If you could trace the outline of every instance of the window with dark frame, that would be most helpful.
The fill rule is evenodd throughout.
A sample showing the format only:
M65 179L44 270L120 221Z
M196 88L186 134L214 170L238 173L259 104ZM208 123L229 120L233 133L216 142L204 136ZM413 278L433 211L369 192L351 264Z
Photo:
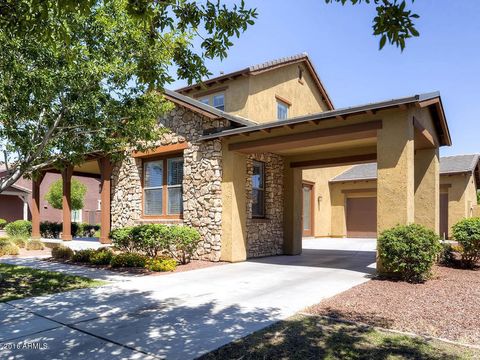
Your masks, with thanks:
M183 189L182 185L183 179L183 157L173 157L161 159L144 161L143 168L143 215L157 217L180 217L183 213Z
M289 105L277 99L277 119L280 120L284 120L288 118L288 115Z
M257 218L261 218L265 217L265 163L258 161L253 161L252 187L252 217Z

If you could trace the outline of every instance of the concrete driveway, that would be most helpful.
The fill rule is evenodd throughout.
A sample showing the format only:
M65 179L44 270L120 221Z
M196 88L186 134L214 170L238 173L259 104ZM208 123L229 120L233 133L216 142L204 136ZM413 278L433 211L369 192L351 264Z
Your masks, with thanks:
M84 289L49 296L13 301L0 305L0 358L23 359L136 359L157 358L180 359L194 358L294 314L302 309L366 281L374 271L375 251L375 241L370 239L306 239L302 256L281 256L258 259L241 263L223 265L187 272L159 276L118 278L111 285L94 289ZM38 348L34 349L9 349L17 345ZM24 260L25 265L36 266L34 261Z

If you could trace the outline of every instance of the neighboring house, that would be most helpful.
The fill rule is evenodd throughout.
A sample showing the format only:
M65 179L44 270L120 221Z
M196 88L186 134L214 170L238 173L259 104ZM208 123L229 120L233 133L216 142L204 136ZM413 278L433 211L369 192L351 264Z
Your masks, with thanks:
M25 178L21 178L6 191L0 194L0 217L10 222L21 219L31 219L31 210L30 210L32 195L32 181ZM100 208L99 179L78 176L74 177L87 186L87 192L85 197L84 208L80 210L72 211L72 221L96 224L100 222ZM62 210L52 208L50 204L44 198L53 182L61 178L61 174L48 173L42 182L40 192L41 221L62 222ZM0 170L0 178L5 172Z
M165 96L176 105L173 110L159 119L159 124L171 130L160 137L155 148L144 152L131 151L122 162L112 163L107 155L91 154L81 166L66 166L62 173L67 184L72 174L88 171L101 177L101 242L107 242L109 229L147 223L184 224L197 228L203 238L197 252L198 257L215 261L241 261L249 258L281 254L298 255L302 248L302 172L306 169L375 162L379 163L377 187L379 208L377 214L378 231L399 224L417 222L434 229L438 221L439 185L438 147L452 145L440 95L436 92L340 109L335 109L308 57L303 54L251 67L175 91L165 90ZM35 205L34 209L33 236L38 236L37 210L42 211ZM38 203L40 183L35 182L33 188L33 205ZM71 238L67 230L62 236L67 240Z
M308 170L303 172L304 188L313 185L311 196L314 200L313 213L313 224L309 225L310 218L304 220L304 228L313 228L313 232L306 235L321 237L325 236L340 237L377 237L377 164L371 163L352 166L323 169ZM477 207L477 191L480 185L479 154L442 157L440 161L439 220L438 230L441 236L447 238L451 236L451 227L460 220L464 218L472 217Z

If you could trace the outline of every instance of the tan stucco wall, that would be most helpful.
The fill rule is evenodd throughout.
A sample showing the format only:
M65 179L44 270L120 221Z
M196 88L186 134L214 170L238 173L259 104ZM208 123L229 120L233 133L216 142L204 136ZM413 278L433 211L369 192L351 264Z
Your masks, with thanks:
M260 123L277 120L277 111L276 94L292 103L289 109L289 117L321 112L328 109L312 77L303 64L293 64L254 75L237 78L203 90L188 92L187 96L195 98L201 98L205 92L209 94L204 96L212 96L216 89L225 93L225 111L235 115L241 116ZM299 80L299 66L303 67L303 85Z
M378 131L377 150L377 233L380 233L385 230L400 224L409 224L414 222L414 132L412 120L405 112L395 112L389 117L384 119L382 129Z
M315 225L320 229L318 233L315 230L315 236L323 236L342 237L346 236L346 210L345 206L347 197L361 197L376 196L376 192L355 192L355 190L372 189L376 189L377 185L376 180L341 182L328 184L320 174L322 170L327 173L329 169L316 169L314 170L304 170L303 179L309 181L316 182L315 190L317 194L323 194L328 193L329 202L322 202L322 212L315 208ZM476 206L476 186L472 175L468 174L458 174L456 175L444 175L440 176L440 186L443 192L447 191L449 194L449 228L451 237L451 227L457 222L466 217L480 216L480 208ZM418 204L418 200L416 206L415 212L419 208L428 204ZM345 166L345 171L350 166ZM329 230L325 233L325 228ZM445 185L449 186L447 189Z
M316 237L325 237L332 236L332 205L331 192L329 186L329 181L333 178L342 173L352 166L348 165L346 166L341 166L329 168L315 169L309 169L303 170L302 178L307 181L314 182L314 200L312 205L314 208L314 231L313 235Z
M476 188L474 179L472 174L466 174L446 175L440 176L440 184L448 187L448 194L449 208L448 206L449 238L451 235L451 230L452 226L462 219L467 217L471 217L475 214L473 210L476 206Z

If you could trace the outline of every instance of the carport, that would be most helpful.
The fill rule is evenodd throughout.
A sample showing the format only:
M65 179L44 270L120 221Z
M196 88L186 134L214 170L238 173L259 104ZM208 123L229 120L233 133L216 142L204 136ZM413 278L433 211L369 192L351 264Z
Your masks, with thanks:
M377 201L377 232L382 231L398 224L419 223L437 231L439 227L439 147L452 144L439 92L431 93L365 105L336 110L236 129L228 129L212 134L205 135L202 139L222 138L223 165L222 200L223 211L222 242L222 259L228 261L241 261L246 259L247 234L246 198L247 156L251 154L270 153L281 155L283 163L283 254L298 255L302 250L302 169L315 168L373 162L378 162Z

